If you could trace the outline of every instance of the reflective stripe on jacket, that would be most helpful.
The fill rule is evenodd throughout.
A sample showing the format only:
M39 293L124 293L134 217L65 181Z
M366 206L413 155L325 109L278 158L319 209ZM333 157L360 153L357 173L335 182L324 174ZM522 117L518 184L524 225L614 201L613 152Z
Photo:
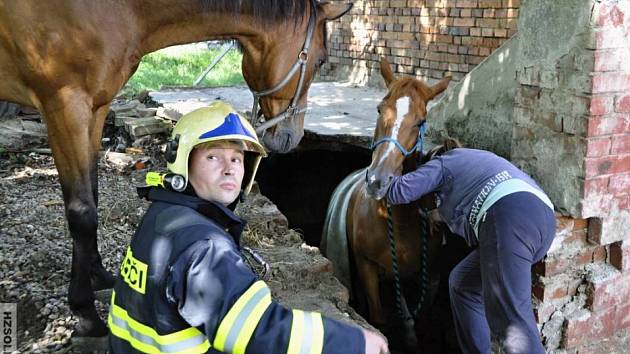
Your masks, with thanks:
M108 320L110 328L110 352L115 353L134 353L138 352L157 353L286 353L295 354L310 353L363 353L365 343L360 329L323 317L318 313L287 309L272 300L270 290L244 262L239 251L239 238L245 223L225 207L185 194L154 188L147 195L153 203L144 217L125 254L116 283Z

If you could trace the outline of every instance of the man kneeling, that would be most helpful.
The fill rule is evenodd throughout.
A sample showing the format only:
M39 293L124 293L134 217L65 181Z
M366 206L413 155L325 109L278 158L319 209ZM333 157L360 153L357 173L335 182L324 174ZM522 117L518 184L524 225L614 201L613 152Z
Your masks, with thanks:
M174 129L166 151L168 175L151 174L147 180L152 187L141 188L140 193L152 202L126 252L115 287L108 321L110 330L110 349L112 353L150 352L205 353L384 353L388 351L386 342L380 335L324 317L318 313L287 309L271 299L270 290L245 263L241 255L239 241L245 222L233 213L241 193L247 194L251 188L259 162L266 154L250 124L228 104L217 102L208 107L196 110L182 117Z

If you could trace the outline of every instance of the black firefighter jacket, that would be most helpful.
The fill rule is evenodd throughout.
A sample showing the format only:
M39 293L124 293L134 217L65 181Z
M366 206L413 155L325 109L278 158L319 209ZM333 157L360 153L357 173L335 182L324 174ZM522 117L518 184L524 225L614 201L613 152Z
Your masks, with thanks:
M269 289L244 262L239 250L239 239L245 223L225 207L193 196L152 187L148 192L148 199L153 202L143 219L126 252L114 289L108 322L110 330L110 349L112 353L215 353L219 352L254 354L291 353L364 354L364 338L359 329L321 316L319 313L288 309L271 300Z

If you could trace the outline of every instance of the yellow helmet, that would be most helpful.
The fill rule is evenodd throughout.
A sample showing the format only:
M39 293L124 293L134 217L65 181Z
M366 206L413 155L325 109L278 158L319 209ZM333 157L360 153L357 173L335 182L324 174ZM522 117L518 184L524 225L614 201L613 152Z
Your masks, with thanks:
M267 155L265 149L259 142L255 131L246 118L242 117L230 104L220 101L215 101L207 107L197 109L183 116L177 123L173 130L166 149L167 169L172 173L182 177L177 190L184 190L188 184L188 161L190 153L196 145L212 142L227 141L238 141L245 152L253 153L254 157L246 155L245 175L243 179L243 192L248 194L252 186L261 158Z

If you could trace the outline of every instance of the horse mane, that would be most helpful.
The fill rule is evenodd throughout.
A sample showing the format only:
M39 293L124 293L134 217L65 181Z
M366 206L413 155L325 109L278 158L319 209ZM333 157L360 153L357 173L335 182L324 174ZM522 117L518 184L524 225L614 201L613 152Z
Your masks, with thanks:
M307 8L313 0L200 0L205 11L219 11L224 13L237 19L240 14L245 14L252 15L255 20L262 24L273 24L284 23L291 19L297 24L303 20Z

